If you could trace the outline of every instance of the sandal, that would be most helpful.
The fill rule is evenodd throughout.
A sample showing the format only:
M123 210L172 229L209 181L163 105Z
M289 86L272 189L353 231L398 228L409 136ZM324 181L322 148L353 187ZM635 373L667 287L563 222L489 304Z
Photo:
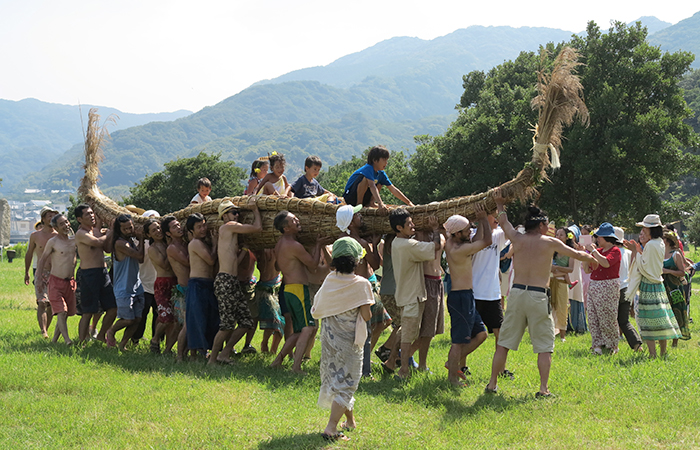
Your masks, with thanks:
M334 442L340 440L345 441L350 440L350 438L346 436L345 436L343 432L338 432L338 433L331 435L332 434L323 433L320 435L324 438L323 439L330 442Z

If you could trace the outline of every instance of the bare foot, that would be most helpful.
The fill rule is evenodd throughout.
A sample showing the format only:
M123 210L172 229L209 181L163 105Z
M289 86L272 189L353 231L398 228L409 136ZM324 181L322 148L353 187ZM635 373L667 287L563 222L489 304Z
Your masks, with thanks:
M300 375L304 376L308 374L304 371L300 369L292 369L293 372Z
M218 359L217 357L216 362L220 364L233 365L235 364L235 361L229 358L223 359Z
M49 339L50 337L46 331L43 331L42 333L42 337L46 339Z
M108 348L109 347L114 347L117 345L114 333L110 328L106 333L104 342L106 342Z

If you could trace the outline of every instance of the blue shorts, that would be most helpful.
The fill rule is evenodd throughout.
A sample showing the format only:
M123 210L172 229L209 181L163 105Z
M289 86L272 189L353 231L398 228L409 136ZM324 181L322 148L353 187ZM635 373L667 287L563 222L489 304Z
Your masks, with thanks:
M215 296L213 279L197 278L189 278L185 299L186 307L187 344L190 349L197 350L212 349L214 338L219 330L219 308L217 300Z
M487 331L476 308L472 290L451 290L447 298L447 307L451 320L451 339L453 344L467 344L480 333Z
M127 297L120 297L116 298L117 312L117 318L128 320L140 319L145 305L145 296L143 292L139 294L135 294Z

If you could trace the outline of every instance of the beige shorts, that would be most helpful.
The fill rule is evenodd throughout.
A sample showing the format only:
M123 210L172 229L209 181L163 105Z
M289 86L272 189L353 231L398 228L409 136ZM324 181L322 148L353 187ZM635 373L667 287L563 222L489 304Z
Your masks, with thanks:
M418 338L421 327L422 318L425 307L425 301L412 303L401 308L401 343L413 343Z
M543 293L534 291L528 291L516 288L512 288L507 299L508 305L498 339L498 345L513 350L517 350L527 326L529 332L534 353L552 353L554 348L554 323L547 295Z

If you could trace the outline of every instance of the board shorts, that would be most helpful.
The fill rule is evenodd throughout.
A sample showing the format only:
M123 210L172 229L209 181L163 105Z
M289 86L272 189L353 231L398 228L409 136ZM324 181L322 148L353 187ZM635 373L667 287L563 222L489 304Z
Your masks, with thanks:
M142 315L145 304L145 296L143 292L138 294L133 294L128 296L116 298L117 310L117 316L119 319L130 320L140 319Z
M433 277L425 275L425 282L427 297L421 324L420 337L433 337L444 332L444 289L442 281L439 276Z
M311 314L311 304L309 290L307 285L297 284L286 284L284 287L284 297L292 317L293 333L300 333L304 327L316 327L316 323Z
M244 291L243 283L234 276L227 273L218 273L215 278L214 283L214 292L218 303L219 319L220 317L219 329L228 331L234 330L237 323L240 328L245 328L249 329L254 327L254 322L251 316L248 304L248 299Z
M534 353L553 353L555 336L554 329L554 323L548 298L546 292L541 292L519 288L514 285L508 296L508 306L499 335L498 345L502 346L511 350L517 350L526 328L528 328Z
M43 290L37 298L37 304L40 303L49 304L48 295L48 286L49 278L51 274L50 270L44 270L41 276L41 281L43 284ZM33 270L34 279L33 284L36 285L36 267Z
M48 300L50 304L53 315L65 312L68 316L72 316L76 314L76 301L75 297L76 283L74 278L65 279L50 275L48 283L49 284L48 293Z
M246 298L248 309L253 320L253 324L252 328L256 327L254 322L258 319L259 313L259 303L256 299L255 294L256 279L254 278L247 281L240 281L245 298Z
M500 329L503 322L503 309L500 300L494 300L490 301L484 300L475 300L476 308L484 323L487 328L489 333L493 333L493 329Z
M177 283L171 290L171 300L173 307L173 313L177 321L180 326L184 326L186 321L186 303L187 287L183 287Z
M187 342L190 349L197 350L212 349L214 338L219 329L219 310L217 301L214 292L214 280L206 278L189 278L185 302L186 304Z
M470 343L472 338L476 337L479 333L487 331L476 308L472 289L467 290L451 290L447 298L447 309L450 315L451 321L451 340L453 344L466 344Z
M401 332L401 343L412 343L419 337L422 319L425 307L425 301L420 302L414 302L402 307L401 312L402 331Z
M284 334L285 320L281 313L279 302L278 289L278 280L272 280L267 282L259 281L255 287L255 294L256 302L259 306L259 325L260 329L271 329L283 335Z
M118 307L115 298L111 279L107 267L102 268L80 269L81 312L85 314L97 314L101 308L104 312Z
M395 296L391 295L384 294L380 295L380 299L386 310L388 315L391 317L394 328L401 326L401 309L396 305Z
M177 277L157 277L154 283L154 294L153 294L157 308L157 323L173 323L176 319L173 311L172 296L172 291L174 286L177 285Z

